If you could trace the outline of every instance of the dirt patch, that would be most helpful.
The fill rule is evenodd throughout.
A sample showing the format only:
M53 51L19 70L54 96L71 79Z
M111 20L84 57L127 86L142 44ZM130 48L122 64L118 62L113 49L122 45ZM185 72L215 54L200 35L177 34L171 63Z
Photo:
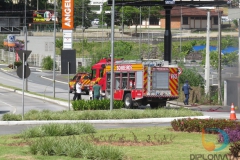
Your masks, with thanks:
M0 156L0 159L4 158L3 159L17 160L36 160L32 157L30 156L22 156L11 154L8 155Z
M119 146L154 146L163 145L163 144L156 142L139 142L129 141L121 142L117 141L113 142L108 142L100 141L98 142L92 142L96 145L100 145L100 146L104 145ZM168 144L171 142L168 142L164 144Z
M21 146L19 147L24 146L28 146L32 143L28 142L21 142L17 143L11 143L6 145L11 146Z

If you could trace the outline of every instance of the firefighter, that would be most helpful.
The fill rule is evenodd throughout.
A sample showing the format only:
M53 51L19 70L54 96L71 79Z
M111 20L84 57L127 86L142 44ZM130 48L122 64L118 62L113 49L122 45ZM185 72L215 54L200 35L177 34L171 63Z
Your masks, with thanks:
M100 94L101 86L97 84L99 83L97 82L95 82L95 85L93 87L93 99L95 99L99 100L100 96Z
M192 89L188 83L188 80L186 80L182 88L183 93L184 91L185 96L185 100L183 101L184 105L188 105L189 95L190 94L189 90L193 90Z

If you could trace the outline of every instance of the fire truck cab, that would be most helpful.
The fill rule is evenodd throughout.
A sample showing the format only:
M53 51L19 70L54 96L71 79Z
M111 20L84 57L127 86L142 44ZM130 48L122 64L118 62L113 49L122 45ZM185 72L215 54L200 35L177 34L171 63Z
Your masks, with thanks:
M125 108L132 108L133 106L137 106L150 104L151 108L155 108L161 106L166 106L166 101L177 99L179 95L178 94L178 67L175 65L170 65L165 61L155 60L148 59L150 60L115 60L114 65L114 78L115 79L111 80L111 59L103 59L99 61L99 62L92 66L92 78L90 84L90 99L92 99L92 95L91 88L94 84L97 81L101 88L102 97L106 98L110 98L110 92L111 82L115 83L113 88L114 94L114 100L120 100L124 101Z
M82 86L81 90L83 91L81 92L85 92L88 96L89 92L89 87L90 79L90 75L89 73L85 73L84 71L84 73L80 72L81 73L77 73L71 80L70 78L69 87L69 92L72 93L74 88L74 86L77 80L81 82Z

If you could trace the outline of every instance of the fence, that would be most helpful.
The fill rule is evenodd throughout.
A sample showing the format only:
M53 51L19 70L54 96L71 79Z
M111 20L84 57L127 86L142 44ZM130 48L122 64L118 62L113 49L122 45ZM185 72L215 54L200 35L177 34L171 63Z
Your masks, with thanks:
M53 58L53 55L44 55L31 53L28 58L27 61L30 67L41 67L42 61L44 57L51 56L49 57ZM16 60L16 56L13 51L9 50L0 49L0 57L1 62L8 64L13 64ZM88 57L84 58L77 58L76 60L76 64L77 68L81 66L85 66L84 67L90 64L91 64L91 58L87 58ZM56 55L56 59L55 57L56 63L56 70L61 70L61 57L60 55Z
M27 64L28 62L29 66L34 67L41 67L42 62L43 58L48 57L46 56L50 56L52 58L54 57L51 55L43 55L31 53L28 58L27 60ZM15 61L16 57L16 53L15 55L14 52L10 50L7 51L3 49L0 49L0 52L1 62L3 62L7 64L13 64L16 60ZM56 55L56 70L60 70L61 64L61 57L58 55ZM20 62L20 59L19 60Z

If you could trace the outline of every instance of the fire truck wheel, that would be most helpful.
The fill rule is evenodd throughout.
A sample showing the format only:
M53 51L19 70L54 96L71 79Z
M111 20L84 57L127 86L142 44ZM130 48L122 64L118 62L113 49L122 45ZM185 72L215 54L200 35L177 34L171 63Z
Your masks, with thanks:
M159 107L165 107L166 105L166 101L161 102L159 103Z
M150 102L150 107L153 108L158 108L159 104L158 102L152 102L151 104Z
M133 102L132 103L132 98L130 93L127 93L124 98L124 104L125 108L132 108Z

